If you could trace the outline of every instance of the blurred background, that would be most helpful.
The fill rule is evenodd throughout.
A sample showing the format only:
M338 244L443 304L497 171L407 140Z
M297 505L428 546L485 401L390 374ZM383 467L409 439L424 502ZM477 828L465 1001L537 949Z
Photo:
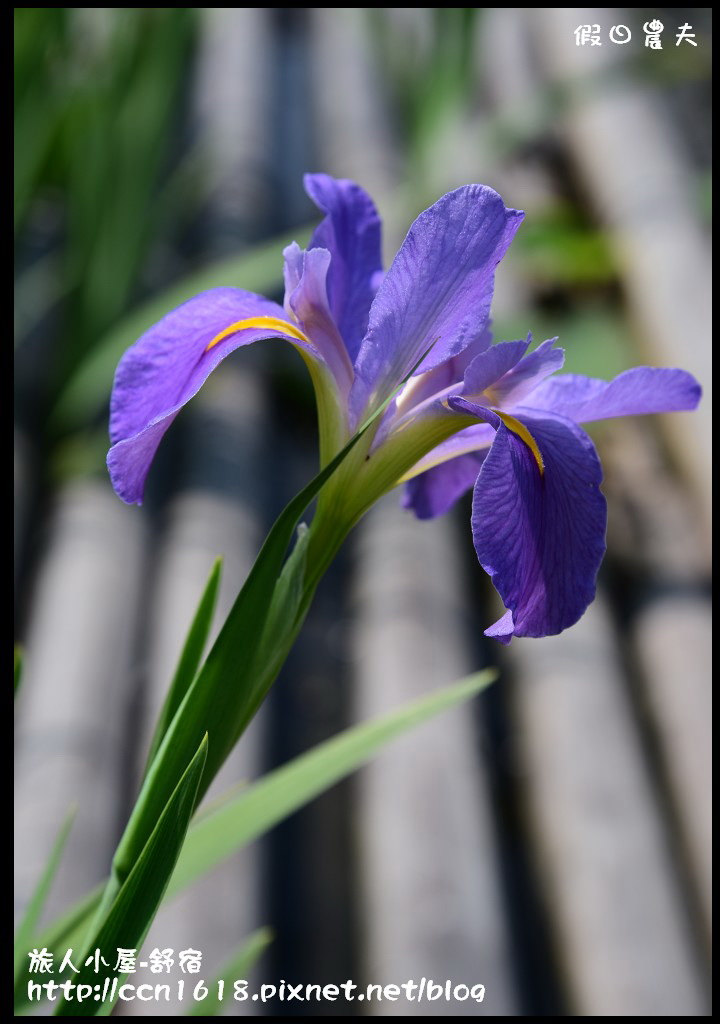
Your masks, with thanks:
M386 264L415 216L446 191L471 181L489 184L528 215L496 277L495 339L560 337L568 370L607 378L637 363L685 367L701 380L705 396L697 413L610 422L591 427L604 465L610 531L597 600L580 623L559 637L494 646L481 633L498 615L497 600L472 551L468 498L447 519L419 524L390 495L359 526L323 584L301 639L269 699L215 787L254 777L344 728L485 665L499 665L502 678L479 701L416 731L167 907L158 918L146 946L201 949L209 978L255 926L270 924L276 937L256 972L265 981L395 983L421 978L487 986L484 1003L276 1004L268 1015L707 1015L710 924L710 60L711 9L177 9L15 8L15 570L16 632L26 660L16 719L16 906L25 905L70 803L80 808L47 912L58 913L104 876L134 796L151 728L214 556L225 556L221 621L278 510L316 470L314 399L303 365L289 347L274 343L235 353L173 426L154 466L144 507L128 509L113 494L106 473L108 398L118 357L161 314L207 287L232 284L282 299L282 246L307 240L316 216L301 187L308 169L355 179L372 193L383 217ZM645 46L644 23L662 21L662 50ZM171 1015L178 1008L125 1005L123 1015ZM630 28L630 42L612 43L614 26ZM602 43L577 45L587 25ZM695 35L675 45L683 24Z

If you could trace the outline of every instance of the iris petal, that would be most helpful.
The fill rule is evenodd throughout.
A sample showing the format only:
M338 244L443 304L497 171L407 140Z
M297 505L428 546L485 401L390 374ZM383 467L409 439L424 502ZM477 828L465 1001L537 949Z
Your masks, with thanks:
M406 483L402 500L402 506L412 510L419 519L429 519L445 514L474 484L484 460L490 450L488 446L477 451L455 457L432 468L414 477Z
M502 423L478 476L473 495L472 532L478 560L490 576L508 612L486 633L506 643L511 635L537 637L555 634L574 624L594 598L596 577L605 549L606 503L599 487L602 477L601 465L590 438L576 424L561 418L545 419L523 416L522 421L537 443L543 457L545 471L541 476L534 456L525 443Z
M425 372L457 355L483 334L487 326L495 269L510 243L523 216L518 210L506 209L499 195L483 185L469 185L448 193L416 219L379 288L370 311L368 331L361 344L355 366L356 377L350 397L351 413L356 421L366 409L380 403L430 349L417 372Z
M327 280L332 257L328 250L319 248L303 251L295 242L284 250L284 271L286 290L285 304L288 314L299 323L334 374L341 392L345 397L349 392L353 375L352 365L329 307L327 292Z
M538 346L533 352L524 355L514 367L492 386L492 392L496 404L511 408L519 404L538 387L543 380L561 368L564 362L564 350L554 347L556 339L550 339Z
M346 346L351 362L355 360L367 327L369 310L382 276L381 237L381 220L372 199L362 188L352 181L333 178L325 174L307 174L304 179L306 192L319 208L327 215L314 232L309 249L324 248L330 252L331 258L327 281L330 310Z
M493 345L473 359L465 371L464 378L463 394L467 396L478 396L493 386L506 375L522 360L531 342L531 338L529 334L528 339L508 342L501 342Z
M288 323L287 328L262 326L237 330L237 323L252 318L271 318L273 323L283 325L287 316L281 307L259 295L233 288L218 288L200 294L174 310L147 331L123 356L116 372L111 399L110 434L113 445L108 455L108 466L115 491L126 503L141 503L147 474L160 441L182 407L194 396L217 365L234 350L259 340L279 338L289 341L319 362L321 357L315 348L297 337L297 330ZM234 326L236 330L226 335L226 329Z
M700 400L701 387L692 375L680 369L638 367L626 371L610 381L569 374L543 381L522 403L529 409L553 412L579 422L586 422L613 417L694 409Z

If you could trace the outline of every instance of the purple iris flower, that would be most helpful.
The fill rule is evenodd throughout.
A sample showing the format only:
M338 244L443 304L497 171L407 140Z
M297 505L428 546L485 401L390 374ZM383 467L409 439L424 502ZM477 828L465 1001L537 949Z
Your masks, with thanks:
M562 367L563 353L548 340L532 351L528 340L491 344L489 313L496 269L523 218L488 187L470 184L447 194L417 218L386 274L381 269L381 222L371 198L354 182L313 174L305 176L306 191L325 215L305 252L294 243L285 250L285 306L238 288L218 288L202 293L166 315L125 353L117 370L111 400L109 470L115 491L128 503L141 503L150 465L164 433L216 366L236 348L273 337L291 342L306 362L316 391L322 464L328 463L358 428L414 373L326 486L336 488L332 500L321 497L316 520L328 506L348 530L381 494L405 482L404 504L423 519L442 514L473 485L472 532L478 559L491 578L508 610L486 633L505 643L514 635L538 637L557 633L576 622L594 597L596 575L605 550L606 503L599 486L603 475L593 444L579 423L615 416L693 409L701 393L694 377L679 369L635 368L608 382L573 375L549 376Z

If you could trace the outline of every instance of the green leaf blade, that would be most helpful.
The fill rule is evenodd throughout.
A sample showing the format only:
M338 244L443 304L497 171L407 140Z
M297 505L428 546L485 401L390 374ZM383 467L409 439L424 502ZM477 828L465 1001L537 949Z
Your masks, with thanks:
M285 508L271 529L214 645L186 694L153 759L130 821L116 853L113 870L120 883L127 876L161 808L167 800L172 783L178 776L187 750L196 746L202 734L208 732L211 741L205 775L200 788L200 796L204 793L279 669L302 623L290 623L287 635L278 642L275 662L260 669L254 657L259 647L273 594L282 572L285 555L302 514L362 435L357 433L345 447Z
M14 696L17 697L21 685L23 665L23 652L20 646L16 645L14 651Z
M261 836L285 818L365 763L386 744L409 729L475 696L498 676L496 670L488 669L403 707L383 717L356 725L270 773L194 824L189 833L168 890L169 898L193 883L241 848Z
M145 775L152 762L166 732L194 679L198 671L211 627L216 605L222 570L222 558L217 558L214 563L191 625L171 684L157 722L147 758Z
M16 986L24 976L27 957L37 924L40 917L53 881L58 869L67 840L78 808L72 807L63 822L54 843L44 870L27 907L24 915L16 931L14 947L14 977Z
M147 842L101 924L87 944L81 961L82 965L73 980L76 985L97 985L98 978L92 963L85 967L85 959L94 950L111 953L119 948L140 948L164 895L186 835L187 829L196 804L198 789L207 756L208 743L205 735L162 812ZM82 1002L64 1000L57 1006L54 1016L92 1016L109 1014L112 1005L89 999Z
M254 784L238 791L234 788L227 800L217 800L216 808L192 825L166 893L168 900L215 868L218 864L360 766L394 738L416 725L475 696L497 677L497 670L488 669L387 715L353 727L267 775ZM69 946L83 921L87 921L99 903L101 892L99 888L47 930L38 941L51 949L61 942ZM283 797L283 787L289 773L292 784L292 796ZM318 760L328 756L325 774L317 772ZM296 779L291 778L299 761L300 767ZM259 808L256 821L250 820Z
M208 987L208 997L194 1005L187 1011L186 1016L201 1016L220 1015L228 998L232 998L231 987L235 980L245 978L273 939L273 932L268 928L262 928L254 932L222 969ZM226 991L224 1000L218 999L218 990L220 981L224 983Z

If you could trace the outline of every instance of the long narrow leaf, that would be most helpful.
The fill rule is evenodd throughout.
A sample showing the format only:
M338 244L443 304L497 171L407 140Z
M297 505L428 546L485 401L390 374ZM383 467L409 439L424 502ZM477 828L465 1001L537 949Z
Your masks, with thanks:
M44 946L50 950L76 948L86 933L90 919L98 907L105 887L105 883L100 883L49 925L35 943L40 947Z
M170 898L215 868L218 864L355 770L396 737L414 726L476 695L497 677L497 670L488 669L379 718L352 727L274 771L239 792L234 787L228 800L219 800L215 809L192 825L165 897ZM38 941L50 948L73 946L74 937L100 901L100 889L48 929Z
M274 591L281 572L285 555L301 516L362 435L358 432L332 461L287 505L271 529L214 645L187 693L156 754L113 862L116 884L120 884L131 868L168 796L173 780L177 778L187 750L196 746L201 733L207 731L211 739L206 773L200 792L204 792L236 741L239 725L246 717L256 691L256 679L252 677L255 652L260 641Z
M232 998L232 986L235 980L245 978L272 940L273 935L270 929L262 928L255 931L223 968L213 981L208 984L208 996L187 1010L186 1016L203 1016L220 1015L224 1007L227 998ZM226 998L220 996L221 991Z
M162 812L145 846L100 927L87 944L78 974L73 977L74 985L96 985L99 981L92 959L86 963L85 958L95 950L111 955L121 948L140 948L154 918L176 864L196 802L198 788L207 756L208 743L205 735ZM64 1000L59 1004L54 1016L92 1016L110 1013L113 991L110 985L110 996L98 1002L91 998L84 1001ZM111 968L106 976L108 980L119 979L119 974Z
M45 868L27 907L24 915L16 931L14 955L14 972L15 982L26 973L27 956L37 923L41 915L54 878L57 872L76 812L77 808L73 806L68 813L59 831L51 851Z
M23 654L22 649L17 645L14 650L14 695L17 696L21 684L23 663Z
M270 773L193 826L189 833L168 890L169 897L184 889L247 844L262 835L289 815L369 760L380 748L405 731L477 694L497 677L496 670L488 669L414 702L382 718L354 726Z
M147 759L146 772L153 759L168 728L184 697L197 673L208 638L216 605L222 569L222 558L217 558L214 563L185 642L171 685L158 719Z

